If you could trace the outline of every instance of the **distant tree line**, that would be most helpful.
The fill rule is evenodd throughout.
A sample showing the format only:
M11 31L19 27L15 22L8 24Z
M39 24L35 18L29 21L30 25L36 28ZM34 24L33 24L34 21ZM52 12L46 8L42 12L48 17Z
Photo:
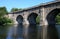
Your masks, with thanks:
M18 9L20 8L12 8L10 12L13 12L22 10L22 8Z

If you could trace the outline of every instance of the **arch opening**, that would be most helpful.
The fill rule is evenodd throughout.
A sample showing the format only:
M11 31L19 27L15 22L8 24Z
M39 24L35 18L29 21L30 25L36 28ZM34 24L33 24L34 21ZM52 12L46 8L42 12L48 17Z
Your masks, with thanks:
M58 14L60 13L60 9L55 9L53 10L48 14L46 19L47 19L49 25L50 25L54 24L55 26L56 22L56 19L55 19Z
M39 15L35 13L31 13L28 17L28 19L26 20L28 20L30 24L36 24L36 17Z
M36 23L36 19L38 15L39 14L33 13L31 13L28 17L29 24L30 24L28 28L28 31L29 39L37 39L37 28Z
M22 24L23 22L23 18L20 14L18 17L17 15L16 21L19 23L17 24Z
M49 38L47 39L59 39L60 36L57 34L60 34L60 32L57 30L59 30L56 24L56 16L60 13L60 9L55 9L53 10L48 14L46 20L47 18L48 24L47 31L48 33L47 34Z

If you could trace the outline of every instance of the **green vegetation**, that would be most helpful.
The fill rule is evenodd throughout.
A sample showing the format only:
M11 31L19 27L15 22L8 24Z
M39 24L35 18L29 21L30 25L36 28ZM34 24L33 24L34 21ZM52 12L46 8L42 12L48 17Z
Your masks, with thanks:
M12 21L12 20L5 16L9 13L8 12L5 7L0 7L0 25L5 25L13 22Z
M5 14L9 14L8 13L5 7L0 7L0 18L4 16Z
M60 12L56 17L56 18L55 21L56 19L56 24L60 24Z
M5 16L8 14L8 10L7 12L6 7L0 7L0 25L5 25L14 23L12 22L14 21ZM12 8L11 11L12 12L18 11L23 9L19 8L21 9L16 8Z
M0 25L7 25L13 22L12 20L6 17L2 17L1 19L0 17Z
M21 9L16 8L12 8L11 11L12 12L18 11L23 9L19 8Z
M56 23L56 24L60 24L60 12L56 17L55 19ZM37 16L36 21L37 25L38 24L40 23L40 18L41 17Z
M8 26L9 28L10 26L13 22L12 20L8 18L7 13L8 15L8 10L7 12L6 7L0 7L0 39L6 39L7 33Z
M41 17L37 16L36 21L37 24L41 23L40 22L40 18Z

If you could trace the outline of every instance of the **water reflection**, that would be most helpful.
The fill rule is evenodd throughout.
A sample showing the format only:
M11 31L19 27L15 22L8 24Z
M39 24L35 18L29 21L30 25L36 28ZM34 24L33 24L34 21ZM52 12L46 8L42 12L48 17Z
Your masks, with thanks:
M16 33L17 31L16 35L17 33L16 37L17 35L16 39L23 39L23 25L22 24L18 24L17 29Z
M57 24L56 26L58 34L58 38L60 39L60 24Z
M37 31L38 29L37 34L37 39L42 39L42 34L43 36L42 29L43 31L43 26L41 26L37 25Z
M29 32L28 30L29 34L28 32L29 38L30 39L37 39L37 31L38 33L37 26L35 25L30 25L29 28Z
M0 27L0 39L42 39L43 33L42 34L43 27L35 24L36 25L31 24L33 25L27 25L17 24L19 25L15 25L8 27L3 27L5 28ZM57 26L53 25L49 25L47 31L48 29L48 34L47 32L48 36L47 35L48 39L58 39L59 38L60 39L60 25L55 25Z
M21 24L17 24L19 25L15 25L9 28L7 36L7 39L37 39L38 36L40 36L40 34L38 34L38 28L39 28L36 24L28 25L24 25L24 26Z
M6 38L7 30L8 27L6 26L7 27L3 26L0 26L0 39L5 39Z
M47 27L48 33L47 32L48 36L47 35L48 39L58 39L58 34L57 29L55 25L50 25Z
M23 28L22 24L17 24L19 25L15 25L10 27L7 35L7 39L22 39L23 38L22 33L23 35Z
M7 38L5 39L12 39L13 31L13 27L11 27L8 29Z
M28 39L28 29L29 25L24 25L23 28L23 37L24 39Z

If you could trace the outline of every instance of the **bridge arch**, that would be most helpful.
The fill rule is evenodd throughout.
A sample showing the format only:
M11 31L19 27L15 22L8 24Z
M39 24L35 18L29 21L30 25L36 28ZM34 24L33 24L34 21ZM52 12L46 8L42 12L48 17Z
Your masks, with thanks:
M39 15L37 13L31 12L33 13L29 14L27 19L29 22L29 24L36 24L36 17Z
M47 20L49 25L55 24L56 23L55 18L60 12L60 8L55 8L57 9L54 9L48 13L48 15L46 17Z
M18 15L16 19L16 21L19 23L17 24L22 24L23 22L23 17L20 15Z
M58 39L58 33L55 23L56 25L56 19L55 21L56 16L60 13L60 8L57 8L55 9L48 13L48 14L46 18L48 22L47 32L49 32L47 34L50 39Z

